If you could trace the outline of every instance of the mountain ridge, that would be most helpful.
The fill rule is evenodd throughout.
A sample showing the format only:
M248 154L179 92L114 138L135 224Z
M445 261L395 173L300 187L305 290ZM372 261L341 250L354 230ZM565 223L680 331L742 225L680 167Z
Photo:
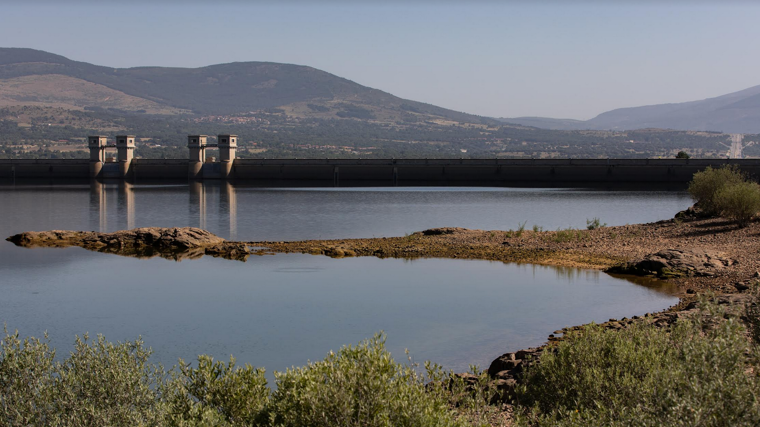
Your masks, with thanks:
M129 96L140 98L171 108L199 115L222 114L238 114L305 103L315 105L314 114L326 112L320 110L326 108L336 117L370 118L376 116L397 120L410 119L409 115L431 116L443 119L473 123L499 123L494 119L468 114L398 97L380 90L364 86L352 81L309 66L256 61L236 62L193 68L146 66L127 68L113 68L72 60L57 54L26 48L0 48L0 83L10 79L38 75L60 75L101 85ZM311 114L308 108L303 114ZM341 104L352 104L348 108Z
M582 121L535 117L499 118L501 122L534 126L558 130L616 130L620 131L651 128L698 131L717 131L731 133L760 133L760 84L749 88L723 95L700 100L675 103L658 104L614 109L600 114L590 120Z

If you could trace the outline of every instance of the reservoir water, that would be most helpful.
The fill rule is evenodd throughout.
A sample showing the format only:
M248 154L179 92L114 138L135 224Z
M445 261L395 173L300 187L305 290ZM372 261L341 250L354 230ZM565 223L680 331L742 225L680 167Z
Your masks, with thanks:
M240 362L266 367L270 372L324 357L327 352L386 331L390 350L401 360L407 347L416 361L431 360L461 372L470 364L485 366L501 353L543 343L549 333L561 327L660 310L678 301L663 286L645 286L596 271L479 261L432 259L413 260L364 258L335 259L308 255L254 256L243 262L211 258L174 262L158 258L143 260L86 251L82 249L27 249L0 242L0 321L23 336L42 336L46 330L61 355L70 350L74 335L103 333L112 342L142 337L155 351L153 361L172 366L181 357L188 361L203 353L226 360L232 353ZM0 186L0 234L4 237L27 230L69 229L110 231L143 226L200 226L226 238L251 241L396 236L432 227L453 226L482 229L516 229L520 223L548 228L585 228L586 220L596 217L610 225L647 222L669 218L692 203L687 194L678 192L492 188L256 188L225 184L142 186L118 183L62 186Z

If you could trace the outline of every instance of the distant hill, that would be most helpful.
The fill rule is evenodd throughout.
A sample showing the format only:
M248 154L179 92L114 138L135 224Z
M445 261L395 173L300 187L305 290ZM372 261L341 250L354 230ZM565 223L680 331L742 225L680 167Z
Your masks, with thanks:
M508 118L498 119L504 122L533 126L549 129L566 130L592 129L597 130L627 130L651 128L702 131L719 131L729 133L760 133L760 85L744 90L713 98L697 101L616 109L601 114L587 121L580 121L532 117L524 118Z
M306 66L265 62L240 62L195 68L138 67L132 68L113 68L69 60L62 56L38 50L19 48L0 48L0 106L23 105L119 110L127 112L166 114L229 115L269 109L281 109L286 113L304 117L373 119L382 120L447 120L471 123L498 123L493 119L462 113L419 102L402 99L385 92L360 85L349 80Z
M586 121L570 119L560 119L537 117L518 117L516 118L500 118L499 120L505 123L508 123L545 129L556 130L582 130L589 129Z

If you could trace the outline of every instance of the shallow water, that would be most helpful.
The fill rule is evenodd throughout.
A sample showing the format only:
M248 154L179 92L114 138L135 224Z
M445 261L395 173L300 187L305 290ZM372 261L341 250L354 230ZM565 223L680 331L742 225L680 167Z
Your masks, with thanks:
M246 263L210 258L174 262L161 259L138 260L78 249L23 249L3 241L0 247L0 320L23 335L41 336L46 329L59 352L70 350L74 334L103 333L110 341L132 339L140 335L156 351L154 360L171 366L180 357L190 360L202 352L226 359L232 353L239 361L278 370L324 357L327 352L368 337L383 329L388 335L389 349L401 360L407 347L417 362L427 358L459 371L474 363L484 366L504 352L542 343L554 329L592 321L600 321L662 309L677 301L664 289L648 288L595 271L478 261L429 259L413 260L362 258L337 259L306 255L252 256ZM691 204L686 194L663 192L610 192L585 190L477 188L309 189L273 189L239 188L228 185L182 186L134 186L117 184L88 186L0 187L0 232L6 236L26 230L91 229L106 231L142 226L202 226L222 236L243 240L279 240L400 235L425 228L448 226L488 229L509 229L524 221L550 229L585 226L586 219L595 216L612 225L665 219Z

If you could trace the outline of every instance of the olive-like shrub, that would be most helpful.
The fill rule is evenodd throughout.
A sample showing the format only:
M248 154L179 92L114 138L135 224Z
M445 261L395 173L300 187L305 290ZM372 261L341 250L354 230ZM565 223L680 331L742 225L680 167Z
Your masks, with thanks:
M70 356L58 362L46 339L22 338L7 332L0 343L0 426L28 426L32 425L86 427L117 426L228 427L344 426L349 427L483 426L499 411L488 404L497 396L494 383L484 374L468 377L476 381L468 383L429 363L424 370L412 363L403 364L395 362L385 347L385 336L380 334L355 346L347 346L319 361L275 375L277 389L273 392L267 385L264 369L249 366L236 367L234 357L227 364L201 355L194 367L180 360L179 366L168 373L148 361L151 352L141 340L112 344L99 335L96 340L77 338Z
M695 173L688 187L688 191L697 204L706 214L715 216L719 215L733 220L744 226L760 211L760 186L751 180L734 165L727 165L719 168L713 168L708 166L705 170Z
M596 325L587 327L542 354L539 362L526 370L524 384L518 388L518 399L524 414L517 425L550 426L696 426L760 426L760 381L758 377L757 349L747 337L747 331L737 315L730 315L713 304L708 304L700 316L679 320L670 330L641 323L622 330L608 330Z

